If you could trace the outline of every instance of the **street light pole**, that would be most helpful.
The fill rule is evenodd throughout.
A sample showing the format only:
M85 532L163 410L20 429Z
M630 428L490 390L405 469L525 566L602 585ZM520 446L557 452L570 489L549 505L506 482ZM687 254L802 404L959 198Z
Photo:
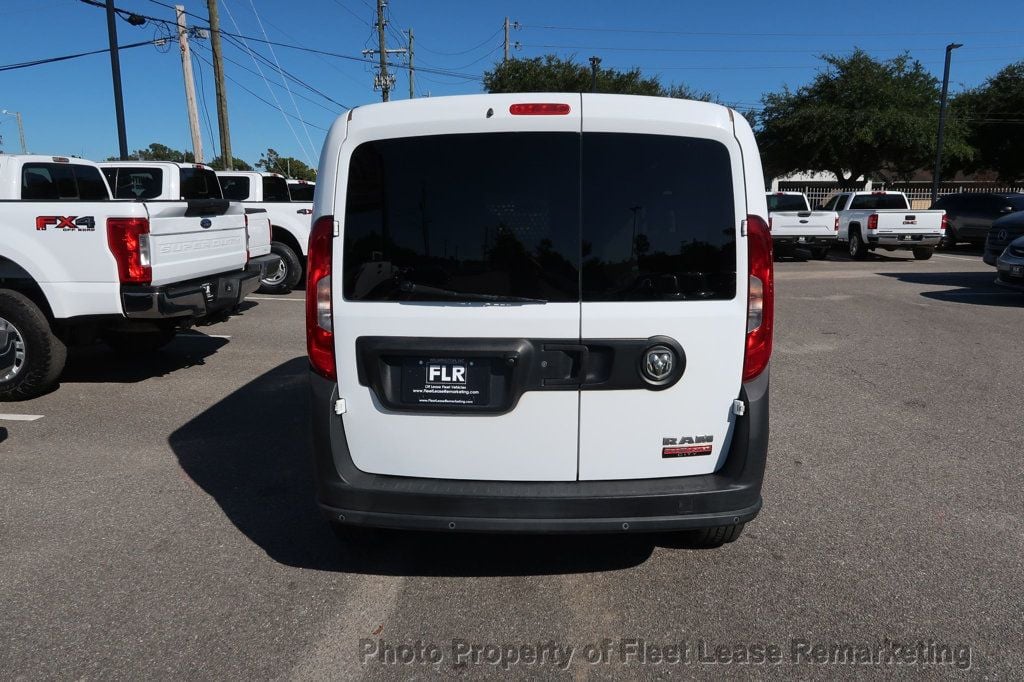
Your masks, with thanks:
M937 200L940 182L940 174L944 140L944 131L951 57L952 50L962 47L962 44L952 43L946 46L943 82L941 93L937 140L936 160L933 175L931 198L933 203Z

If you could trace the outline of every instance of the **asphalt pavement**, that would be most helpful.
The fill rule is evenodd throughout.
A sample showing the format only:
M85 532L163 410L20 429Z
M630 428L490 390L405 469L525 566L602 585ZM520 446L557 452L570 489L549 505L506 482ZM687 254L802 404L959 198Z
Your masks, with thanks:
M1024 474L1021 467L1024 295L999 290L975 251L962 250L918 262L890 252L855 263L836 253L827 262L786 257L776 263L778 310L772 374L771 445L762 512L737 542L715 550L690 550L670 536L507 537L395 534L372 549L338 545L314 507L310 464L302 296L257 297L229 322L185 334L148 362L121 358L102 346L74 350L60 388L36 401L0 404L0 678L198 678L383 679L450 675L540 677L755 676L827 678L910 673L1016 678L1024 665Z

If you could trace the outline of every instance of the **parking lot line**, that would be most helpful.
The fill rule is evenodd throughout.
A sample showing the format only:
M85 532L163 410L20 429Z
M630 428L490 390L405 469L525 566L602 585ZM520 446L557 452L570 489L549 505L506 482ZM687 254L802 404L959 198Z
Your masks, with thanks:
M225 335L207 334L204 333L191 331L192 332L183 332L178 336L182 337L205 338L228 339L233 338L229 335Z
M933 257L952 259L961 260L966 260L971 261L982 262L980 256L976 256L964 255L962 256L954 255L933 253Z
M246 300L271 301L294 301L305 302L305 298L283 297L270 297L248 296Z
M4 414L0 413L0 421L35 421L44 417L42 415L13 414Z

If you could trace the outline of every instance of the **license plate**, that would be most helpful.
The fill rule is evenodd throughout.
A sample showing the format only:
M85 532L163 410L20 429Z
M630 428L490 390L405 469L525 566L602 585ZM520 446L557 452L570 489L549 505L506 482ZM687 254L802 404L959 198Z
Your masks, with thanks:
M455 408L462 406L479 406L489 404L490 364L487 360L456 358L418 358L404 360L402 372L402 402L410 405L451 406Z
M1016 277L1024 277L1024 265L1012 265L1010 271L1011 276Z
M901 242L902 241L908 241L912 240L912 236L910 235L904 235L900 237Z

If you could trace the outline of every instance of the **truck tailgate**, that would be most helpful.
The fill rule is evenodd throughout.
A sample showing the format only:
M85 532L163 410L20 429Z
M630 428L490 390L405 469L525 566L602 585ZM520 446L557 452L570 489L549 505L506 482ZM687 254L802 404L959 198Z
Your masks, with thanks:
M772 237L808 236L823 237L831 237L835 235L835 224L836 216L835 212L811 211L782 211L769 213Z
M188 280L244 268L246 261L246 237L244 212L239 204L216 200L212 201L166 201L146 202L150 220L150 247L153 277L152 284L158 285Z
M942 227L942 218L945 212L941 210L923 210L881 209L874 212L878 215L878 234L882 235L891 233L906 234L931 234L940 232Z

